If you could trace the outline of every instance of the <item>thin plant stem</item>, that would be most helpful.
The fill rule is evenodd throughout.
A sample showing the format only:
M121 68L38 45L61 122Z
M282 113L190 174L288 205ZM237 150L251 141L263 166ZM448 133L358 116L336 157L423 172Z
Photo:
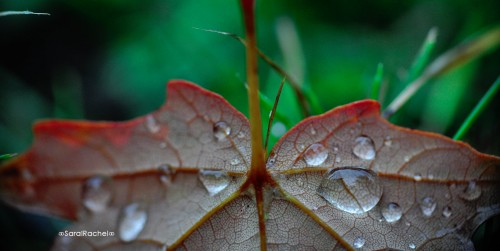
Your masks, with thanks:
M375 100L379 100L380 93L383 77L383 72L384 68L382 63L379 63L377 67L376 73L374 77L370 98L371 99Z
M271 128L272 122L273 122L277 107L282 90L286 79L284 77L280 84L280 86L277 93L273 107L271 111L269 120L267 128L266 138L265 142L265 146L264 148L267 154L267 152L268 142Z

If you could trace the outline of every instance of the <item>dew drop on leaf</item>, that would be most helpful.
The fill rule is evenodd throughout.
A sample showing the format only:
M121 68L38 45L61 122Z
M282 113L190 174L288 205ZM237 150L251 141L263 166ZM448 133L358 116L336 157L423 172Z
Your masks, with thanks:
M416 247L417 246L413 243L411 243L407 246L411 249L415 249Z
M356 237L353 243L353 247L356 248L362 248L364 245L366 240L363 237L359 236L360 237Z
M358 168L344 168L340 169L333 169L325 174L317 190L318 194L335 207L345 212L358 214L366 212L374 208L381 198L383 191L383 189L375 175L370 171Z
M150 133L156 133L160 131L160 126L156 120L152 115L147 115L145 121L145 125L147 129Z
M360 136L356 138L354 148L353 146L353 151L354 155L361 159L366 160L372 160L375 156L376 154L373 140L368 137L364 136Z
M236 159L232 159L230 162L231 165L238 165L240 162L240 160L235 158Z
M90 178L86 180L83 186L82 195L82 201L85 208L94 213L102 212L107 209L108 206L111 201L113 194L112 182L111 178L103 176L98 175Z
M477 186L476 182L472 181L470 181L465 189L461 195L460 193L460 197L466 200L470 201L475 200L479 198L481 194L481 188L478 186Z
M199 173L199 179L204 186L208 192L210 196L213 196L217 194L226 188L229 184L231 179L227 174L226 172L213 170L201 170Z
M318 143L315 143L311 145L305 150L303 157L304 161L306 162L308 166L318 166L324 163L328 156L328 149L326 149L323 145Z
M172 175L173 175L175 171L168 165L167 164L163 164L159 166L158 169L160 173L160 181L165 185L170 185L170 184L172 180Z
M273 152L271 152L266 163L266 168L270 168L274 167L274 166L276 162L276 154Z
M146 210L142 204L138 203L131 203L123 208L120 214L118 224L118 234L121 241L128 242L135 240L139 235L144 228L146 224L147 218L147 214Z
M421 181L422 179L422 175L420 173L416 173L414 176L415 181Z
M396 222L401 219L402 215L402 210L400 206L396 203L390 202L392 203L388 203L381 211L382 215L387 222L391 223Z
M420 207L421 211L424 216L428 217L432 216L432 215L436 208L437 204L437 202L431 197L425 197L421 200Z
M220 121L216 123L215 123L213 127L213 130L214 136L218 142L226 139L230 134L231 133L231 129L229 125L225 122L224 121Z
M392 146L392 140L390 136L387 136L384 141L384 145L388 147Z
M446 206L443 210L442 214L445 218L449 218L452 214L452 210L450 206Z

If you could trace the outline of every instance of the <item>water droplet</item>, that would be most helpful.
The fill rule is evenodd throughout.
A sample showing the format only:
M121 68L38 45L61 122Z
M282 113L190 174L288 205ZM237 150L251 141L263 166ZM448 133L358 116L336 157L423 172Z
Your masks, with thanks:
M461 195L460 193L460 197L466 200L471 201L479 198L481 194L481 189L474 181L470 181L465 189Z
M339 149L338 147L333 147L333 152L336 153L340 150Z
M266 163L266 168L270 168L274 167L274 166L276 162L276 156L274 152L271 152Z
M392 146L392 140L390 136L387 136L384 141L384 145L388 147Z
M404 159L405 162L408 162L410 160L410 156L405 156Z
M237 137L241 139L245 137L245 133L241 131L237 134Z
M304 161L310 166L318 166L324 163L328 156L328 149L326 149L323 145L318 143L314 143L307 148L304 153L303 156Z
M223 121L218 121L220 122L215 123L213 127L213 130L214 136L218 142L226 139L226 137L230 135L231 131L231 129L227 123Z
M433 174L429 174L428 177L429 180L435 179L434 178Z
M139 235L144 228L146 224L147 218L147 213L145 208L143 204L139 203L131 203L123 208L120 215L118 227L118 234L120 239L125 242L129 242L135 240Z
M156 120L152 115L148 115L146 116L145 125L146 127L150 133L156 133L160 131L160 126Z
M342 159L341 158L340 156L336 156L335 161L336 163L340 163Z
M226 188L229 184L232 178L228 176L226 172L215 170L201 170L199 173L199 179L204 186L208 192L210 196L213 196L217 194Z
M106 210L112 199L113 194L112 181L110 178L103 176L97 175L99 176L94 176L86 180L83 186L82 195L82 200L84 207L90 211L95 213L102 212Z
M344 168L340 169L333 169L325 174L317 190L318 194L335 207L345 212L358 214L367 212L373 208L379 201L383 193L383 189L375 175L370 171L358 168Z
M416 247L417 246L413 243L411 243L407 246L411 249L415 249Z
M373 140L368 137L364 136L360 136L356 138L354 148L353 146L353 151L354 155L364 160L372 160L375 156L376 154Z
M446 206L443 210L442 214L445 218L449 218L452 214L452 210L450 206Z
M415 181L421 181L422 179L422 175L419 173L415 173L414 177Z
M172 176L175 172L170 166L166 164L163 164L159 166L158 169L160 172L160 181L165 185L170 185L172 180Z
M420 208L424 216L428 217L432 216L433 212L434 212L437 205L437 202L431 197L426 197L422 199L420 204Z
M316 133L316 131L312 126L310 131L311 135L315 135Z
M362 248L364 245L366 241L363 237L359 236L360 237L356 237L353 243L353 247L356 248Z
M240 160L238 159L232 159L230 162L231 165L238 165L240 162Z
M167 147L167 143L165 142L161 142L159 145L160 148L165 149Z
M305 146L302 144L299 145L299 149L300 151L304 150Z
M402 216L402 210L400 206L396 203L391 202L385 207L381 210L382 214L386 221L390 223L398 221Z

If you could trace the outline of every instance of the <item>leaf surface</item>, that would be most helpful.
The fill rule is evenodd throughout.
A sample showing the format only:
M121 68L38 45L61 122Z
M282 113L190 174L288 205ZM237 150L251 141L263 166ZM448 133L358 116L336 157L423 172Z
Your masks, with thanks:
M213 249L228 250L268 249L337 250L359 248L370 250L379 249L471 249L470 237L477 226L500 209L499 158L479 153L464 143L453 141L440 135L401 128L393 125L380 117L378 102L366 100L336 108L324 114L306 119L290 130L274 147L267 161L267 173L256 177L250 170L250 136L248 120L221 97L185 81L170 81L167 103L155 112L133 120L119 123L99 122L45 121L35 125L35 142L29 151L4 165L0 170L2 198L16 207L32 212L48 214L78 220L68 231L113 231L115 236L64 236L57 238L53 250L138 250L178 249L183 250ZM257 214L260 204L264 209L264 215Z

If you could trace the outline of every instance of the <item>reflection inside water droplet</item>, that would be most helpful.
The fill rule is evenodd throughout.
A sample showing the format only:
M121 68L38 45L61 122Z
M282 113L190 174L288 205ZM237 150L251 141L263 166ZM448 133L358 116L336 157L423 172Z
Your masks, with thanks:
M362 248L364 245L366 241L363 237L359 236L360 237L356 237L353 243L353 247L356 248Z
M428 217L432 216L433 212L434 212L437 205L437 202L431 197L426 197L421 200L420 207L421 211L424 216Z
M156 120L152 115L147 115L145 121L145 125L149 132L152 133L156 133L160 131L160 126Z
M225 122L224 121L220 121L216 123L215 123L213 127L213 130L214 136L218 142L226 139L226 137L230 135L231 131L231 129L229 125Z
M229 184L231 180L231 178L227 173L223 171L213 170L201 170L199 173L199 179L204 186L208 192L210 196L213 196L217 194L226 188Z
M113 193L112 182L111 178L103 176L97 175L99 176L94 176L86 180L83 186L82 193L82 200L84 207L90 211L95 213L104 211L107 208L111 201Z
M398 221L402 216L402 210L400 206L396 203L390 202L392 203L388 203L385 207L382 208L381 212L385 220L390 223Z
M317 190L317 193L332 205L341 210L346 212L360 214L368 211L375 207L382 195L383 189L376 176L370 171L358 168L344 168L340 169L333 169L325 174Z
M129 242L135 240L143 230L146 224L147 218L147 213L145 208L143 204L137 203L132 203L122 208L120 215L118 225L118 234L120 239L125 242Z
M314 143L307 148L304 153L303 156L304 161L310 166L318 166L324 163L328 156L328 151L323 145L318 143Z
M462 194L460 194L460 197L466 200L470 201L475 200L479 198L481 194L481 188L477 185L475 181L470 181L467 186L464 190Z
M442 214L445 218L449 218L452 214L452 210L450 206L446 206L443 210Z
M371 160L375 158L376 153L373 140L366 136L360 136L356 138L354 148L353 146L353 151L354 155L361 159L366 160Z

